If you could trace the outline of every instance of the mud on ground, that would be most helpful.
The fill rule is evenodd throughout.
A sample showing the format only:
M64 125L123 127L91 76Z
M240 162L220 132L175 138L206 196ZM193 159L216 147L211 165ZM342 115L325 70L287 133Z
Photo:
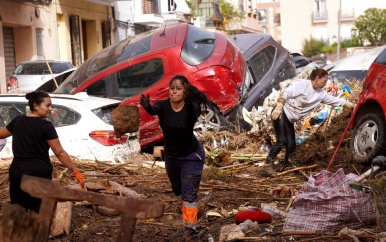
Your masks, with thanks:
M331 124L324 132L316 133L298 146L293 161L296 166L304 166L317 163L317 168L303 170L305 174L293 172L273 178L262 177L260 173L260 167L256 165L257 160L263 160L266 154L259 151L261 144L259 137L252 134L227 134L230 138L228 147L222 150L223 157L217 157L209 139L202 139L209 153L207 163L211 163L204 172L199 193L200 201L200 210L198 226L199 235L189 241L208 241L209 233L218 242L221 228L225 225L234 224L234 214L242 207L253 207L260 208L262 203L275 203L280 210L285 210L288 205L290 197L276 198L269 194L270 189L280 184L284 184L288 186L299 190L307 179L305 175L315 174L327 167L333 154L334 150L327 150L329 140L336 146L345 128L351 114L349 110L344 110L341 116L334 119ZM137 220L133 241L137 242L162 241L183 241L183 229L181 225L181 215L178 202L172 192L164 168L153 166L152 156L148 154L142 154L124 167L108 172L109 175L125 175L121 177L106 177L110 180L122 184L152 200L159 201L165 204L165 208L163 216L157 219ZM99 214L95 206L75 204L72 213L70 235L61 235L50 239L49 241L77 242L82 241L98 242L115 241L120 229L120 217L110 217ZM246 237L261 237L269 241L353 241L339 238L337 234L341 228L331 231L314 235L285 235L281 234L284 221L281 217L274 217L272 223L262 224L246 233ZM362 167L351 163L351 155L348 151L350 132L349 130L336 156L330 171L334 172L340 168L344 168L347 173L361 171ZM8 181L6 177L8 166L4 164L0 170L0 184L1 208L1 215L9 204ZM107 174L101 171L106 168L106 164L90 161L75 161L82 173L95 172L102 174ZM69 173L65 173L60 181L61 185L77 184L75 180ZM59 175L66 168L53 158L54 169ZM204 216L209 211L216 211L223 216L216 218ZM86 176L86 182L94 182L106 178L100 177ZM240 160L233 158L229 154L239 154ZM360 238L364 241L374 241L374 238ZM277 164L275 168L278 172L281 167ZM147 160L148 166L143 165Z

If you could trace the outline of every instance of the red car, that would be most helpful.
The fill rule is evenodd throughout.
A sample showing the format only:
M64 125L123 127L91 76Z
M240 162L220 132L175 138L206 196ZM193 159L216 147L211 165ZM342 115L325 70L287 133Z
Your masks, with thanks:
M238 42L236 37L230 41L225 35L208 31L186 23L179 23L158 28L122 41L104 49L86 61L70 76L59 86L55 93L76 93L85 91L90 95L120 99L124 99L122 103L129 105L138 105L140 94L150 94L151 103L168 98L168 85L171 78L178 74L187 76L190 82L205 93L218 107L214 110L209 110L201 116L196 126L199 130L218 129L229 122L225 118L234 120L237 115L229 115L240 111L240 103L260 104L267 95L266 88L271 92L272 86L295 75L295 69L293 61L286 50L274 41L270 36L264 35L254 36L254 42L249 38L245 38L251 43L240 42L244 40L241 34ZM163 135L159 126L157 117L150 116L140 107L140 138L141 148L163 141ZM249 49L239 50L237 43ZM242 82L248 79L248 85ZM254 89L258 93L251 95ZM281 64L276 67L275 63Z
M361 164L369 165L372 159L377 156L386 154L386 74L386 47L377 57L369 68L363 86L363 91L357 105L357 110L354 117L354 122L355 126L350 143L350 149L353 155L353 160Z

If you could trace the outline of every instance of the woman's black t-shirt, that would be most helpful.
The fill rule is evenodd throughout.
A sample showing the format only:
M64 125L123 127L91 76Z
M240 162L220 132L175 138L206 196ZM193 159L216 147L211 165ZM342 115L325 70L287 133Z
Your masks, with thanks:
M200 106L195 103L185 103L184 107L180 111L176 112L172 109L169 99L165 100L159 101L149 106L146 110L149 114L153 115L157 114L159 118L159 122L163 132L165 141L165 151L170 155L177 157L182 157L187 155L191 153L197 149L198 143L197 139L193 133L193 129L196 122L200 114Z
M14 157L13 161L43 161L51 164L49 156L49 146L46 140L50 140L58 138L55 128L52 123L46 120L39 117L29 117L25 115L19 115L12 120L6 127L12 134L12 148Z

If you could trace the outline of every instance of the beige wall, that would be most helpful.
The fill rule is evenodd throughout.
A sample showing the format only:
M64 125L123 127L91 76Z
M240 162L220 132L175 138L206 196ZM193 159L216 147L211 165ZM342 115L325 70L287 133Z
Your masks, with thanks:
M343 14L346 11L355 11L355 17L360 16L367 9L371 7L382 8L386 8L385 0L326 0L326 5L328 13L328 21L323 23L313 23L312 16L314 9L314 1L308 0L280 0L281 18L281 25L282 45L290 51L293 52L301 52L303 46L302 44L305 39L309 39L311 35L315 36L318 28L327 28L325 36L332 44L333 40L332 38L335 34L337 38L339 29L338 21L339 3L342 2L342 6L341 9ZM355 19L351 20L341 20L341 38L343 29L351 29L354 25Z
M6 82L8 78L5 72L4 49L2 26L13 27L14 34L15 64L24 61L38 59L36 37L36 28L43 28L43 52L46 59L63 60L72 61L69 15L78 15L80 20L80 31L86 34L87 38L80 38L88 43L82 45L82 51L83 63L85 54L90 57L102 49L102 41L101 22L111 17L111 8L105 5L91 3L84 0L53 0L49 6L41 5L35 5L31 3L25 3L12 0L0 0L0 14L1 18L0 25L0 87L1 93L5 93ZM85 21L86 30L82 31L82 21ZM39 14L35 14L37 9Z
M14 34L15 60L16 64L22 61L37 59L36 34L35 29L40 28L44 29L45 45L46 47L46 43L52 43L52 37L49 33L50 15L49 7L42 5L34 5L30 3L24 3L8 0L0 0L0 14L1 18L0 27L0 82L1 94L6 92L5 86L8 78L6 75L5 70L4 51L2 26L13 27ZM56 53L47 45L47 51L49 58L53 57ZM38 9L40 15L36 16L36 9Z
M57 21L59 26L57 30L60 37L59 40L59 48L62 59L65 58L71 60L72 56L71 51L71 41L69 19L69 15L78 15L80 23L80 32L85 34L88 36L82 38L82 61L84 61L85 57L90 57L102 49L102 39L101 22L104 20L108 20L111 15L111 8L107 6L92 3L80 0L54 0L52 4L55 6L57 15ZM86 29L82 29L82 22L84 20ZM111 43L114 43L113 39Z

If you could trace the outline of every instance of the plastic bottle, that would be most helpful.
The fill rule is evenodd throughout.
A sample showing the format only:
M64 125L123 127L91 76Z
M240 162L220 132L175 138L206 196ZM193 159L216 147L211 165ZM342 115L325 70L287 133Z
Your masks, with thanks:
M255 225L253 221L252 223L252 221L248 219L243 222L239 224L239 226L242 232L245 232L250 229L254 227Z

